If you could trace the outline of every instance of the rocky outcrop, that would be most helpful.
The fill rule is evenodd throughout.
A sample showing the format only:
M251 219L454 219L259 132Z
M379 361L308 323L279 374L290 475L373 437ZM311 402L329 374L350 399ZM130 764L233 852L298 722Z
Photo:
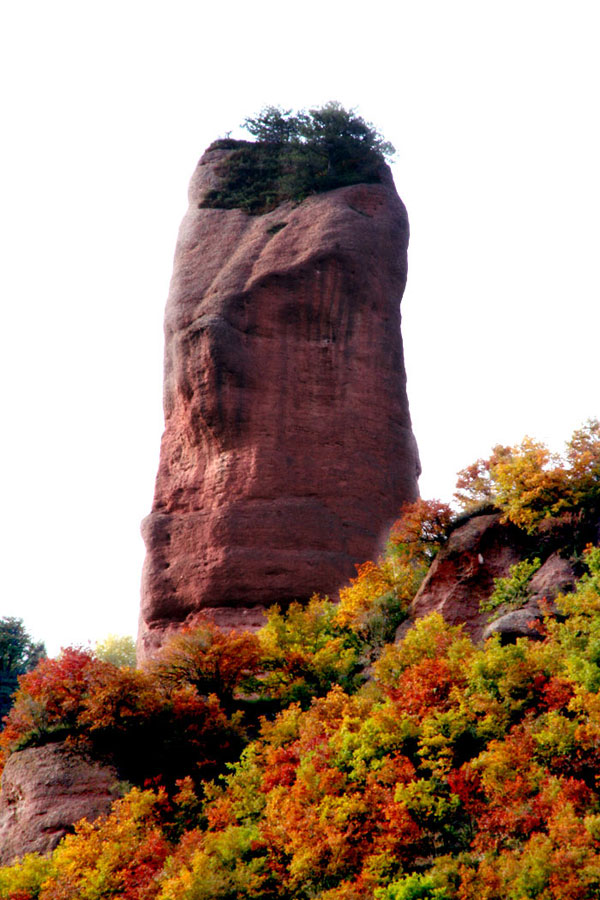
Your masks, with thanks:
M500 634L503 641L509 641L522 636L537 637L537 625L546 614L556 615L558 611L553 601L559 593L565 593L573 590L576 580L572 564L555 552L548 558L540 569L534 574L529 583L529 597L519 609L504 611L500 608L496 615L483 630L482 636L484 640L496 633Z
M46 853L51 851L65 835L73 830L73 824L83 818L92 820L109 811L111 804L117 795L117 773L112 767L104 765L66 747L64 743L52 743L39 747L32 747L14 753L9 757L2 776L0 796L0 865L5 865L30 852Z
M353 185L310 197L296 207L289 202L264 215L250 216L238 209L199 208L207 191L219 184L218 170L229 151L212 149L202 157L190 186L190 205L180 230L165 323L165 426L152 512L142 524L147 553L143 574L139 648L142 659L160 644L166 630L191 621L203 610L225 624L252 628L262 622L265 605L307 599L314 591L332 593L354 573L354 564L374 556L404 501L416 499L419 465L406 394L399 307L406 279L408 220L386 166L381 183Z
M494 579L508 576L511 566L533 555L531 541L525 533L511 524L503 524L498 513L473 517L452 532L447 543L439 552L409 609L409 618L399 629L398 638L402 637L415 620L433 612L439 612L450 625L464 624L465 629L475 641L481 641L498 631L506 642L520 636L536 637L535 622L540 620L546 611L553 611L552 602L559 592L571 590L575 581L572 564L555 552L551 553L529 583L527 601L517 610L499 608L490 623L490 613L481 611L480 604L488 600L494 589Z

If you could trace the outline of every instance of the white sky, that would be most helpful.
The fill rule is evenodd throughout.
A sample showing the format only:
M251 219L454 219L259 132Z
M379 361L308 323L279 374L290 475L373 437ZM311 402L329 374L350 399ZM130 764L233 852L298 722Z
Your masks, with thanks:
M373 122L399 149L394 178L411 218L409 281L403 304L403 328L413 421L424 468L421 492L450 500L457 470L501 443L516 443L527 433L558 448L586 418L599 414L598 367L600 204L598 4L593 0L471 0L444 0L249 2L216 3L65 0L6 0L0 20L2 324L2 592L0 615L17 615L52 654L61 646L136 631L143 548L138 523L150 509L162 426L162 318L178 225L185 210L187 183L203 148L267 104L309 108L335 98Z

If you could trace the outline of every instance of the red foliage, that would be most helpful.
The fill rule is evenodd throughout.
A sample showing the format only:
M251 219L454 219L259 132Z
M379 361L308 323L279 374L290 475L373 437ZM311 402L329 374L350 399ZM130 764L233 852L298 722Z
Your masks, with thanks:
M483 808L484 800L482 789L481 777L479 773L475 771L470 763L466 763L458 769L452 769L447 776L447 781L451 791L458 796L466 812L471 815L476 816L480 814Z
M406 712L421 719L435 709L441 711L449 708L451 704L451 692L453 687L464 684L464 679L446 659L438 658L436 659L424 659L406 669L399 675L396 686L386 689L390 696Z
M171 848L160 831L157 829L150 832L137 847L127 866L120 872L121 890L119 896L124 900L153 900L156 896L156 885L155 876L162 868Z
M547 830L548 824L556 812L569 803L575 811L583 809L590 800L590 790L582 780L553 776L536 760L536 746L533 738L524 725L512 729L505 741L493 741L484 756L484 772L482 780L485 803L478 813L478 833L473 844L475 850L497 850L504 846L512 846L516 840L525 840L534 832Z
M217 832L222 830L235 823L235 816L231 799L223 797L213 802L207 812L207 820L209 830Z
M567 679L554 676L543 686L542 693L541 704L549 710L553 710L566 709L570 701L574 695L573 683Z
M75 727L82 712L90 683L97 672L106 668L108 664L95 659L91 651L70 647L62 650L60 656L54 659L42 659L35 669L19 678L19 686L12 709L5 720L5 727L0 739L3 750L10 752L24 735L59 724L68 727Z
M297 768L300 760L299 749L296 743L290 746L277 747L270 751L267 757L267 766L266 771L263 777L262 791L266 793L270 791L277 785L291 786L295 780Z
M416 776L415 767L407 757L399 754L392 757L387 757L376 771L368 775L364 796L370 812L372 828L370 852L388 852L404 862L409 862L421 848L424 832L414 820L404 805L393 799L399 784L409 784Z

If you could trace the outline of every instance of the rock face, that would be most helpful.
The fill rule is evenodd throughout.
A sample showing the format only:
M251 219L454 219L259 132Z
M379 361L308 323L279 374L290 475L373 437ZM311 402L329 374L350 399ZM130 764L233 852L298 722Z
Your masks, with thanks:
M409 609L409 618L399 629L398 638L402 638L415 619L437 611L452 625L464 624L466 632L476 641L484 640L497 630L506 641L521 636L535 637L536 630L532 623L544 616L542 606L550 604L547 610L552 611L552 602L558 593L571 590L575 582L575 577L571 564L556 552L551 553L531 579L527 601L519 609L513 610L499 608L496 617L490 622L490 612L480 612L480 603L489 599L494 589L494 579L508 576L510 567L520 561L532 556L530 543L526 533L511 525L501 523L499 513L473 517L453 531L447 543L439 552Z
M166 630L191 621L204 609L218 621L249 628L261 622L265 605L306 599L315 591L332 593L354 573L354 564L373 556L404 501L416 499L419 465L406 394L399 307L405 284L408 220L386 166L382 183L344 187L309 198L296 207L289 202L262 216L250 216L240 210L198 208L207 191L219 184L218 167L228 150L212 150L204 154L191 181L189 210L181 225L165 322L165 426L152 512L142 524L147 551L143 575L139 650L144 657L160 644Z
M0 865L10 864L14 859L31 852L48 853L55 847L63 836L73 830L73 824L83 817L92 820L108 812L116 794L118 776L112 768L101 764L66 748L63 743L54 743L39 747L28 748L11 754L2 775L0 798Z

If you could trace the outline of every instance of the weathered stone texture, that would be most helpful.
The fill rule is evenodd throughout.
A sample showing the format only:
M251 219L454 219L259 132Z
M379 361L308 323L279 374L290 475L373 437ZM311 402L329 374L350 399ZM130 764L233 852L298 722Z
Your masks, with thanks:
M117 795L118 777L115 770L69 749L62 743L51 743L40 747L32 747L13 753L9 758L2 775L0 795L0 865L5 865L30 852L46 853L51 851L65 835L73 830L73 824L83 818L92 820L109 811L111 804Z
M492 618L489 612L482 612L479 605L490 598L495 586L495 579L509 576L511 566L532 556L531 542L525 533L512 525L502 523L499 513L473 517L452 532L447 544L440 550L410 607L408 620L399 627L397 638L401 639L416 620L433 612L439 612L450 625L464 624L467 633L477 642L485 639L495 632L499 632L504 640L512 640L520 636L536 637L535 621L540 621L545 613L556 611L552 601L558 593L573 590L575 575L571 563L556 552L551 553L529 582L527 599L515 610L499 607ZM556 532L561 524L553 521Z
M354 564L373 556L404 501L416 499L419 462L408 411L400 323L400 303L406 279L407 217L387 169L382 183L347 187L312 197L295 207L290 202L263 216L250 216L240 210L198 208L206 190L218 181L217 167L228 151L212 150L203 156L190 185L190 205L181 227L165 321L165 425L153 507L142 528L148 551L143 574L140 643L141 656L151 653L168 629L189 621L206 608L219 621L250 626L260 623L265 604L308 598L315 591L332 593L354 573Z

